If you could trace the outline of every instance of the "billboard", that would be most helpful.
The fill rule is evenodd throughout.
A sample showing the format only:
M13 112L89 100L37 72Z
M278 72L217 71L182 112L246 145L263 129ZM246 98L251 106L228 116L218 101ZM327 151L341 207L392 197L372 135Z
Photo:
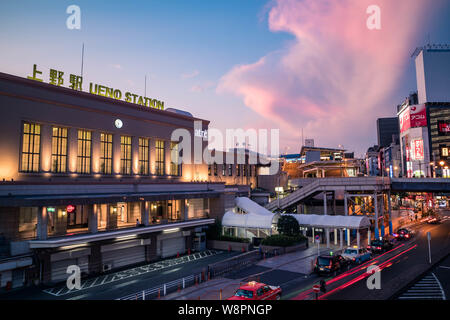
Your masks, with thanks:
M446 121L438 121L438 134L441 135L446 135L450 134L450 122Z
M410 106L410 116L411 126L412 128L417 127L422 127L427 126L426 109L424 104L422 105L418 105Z
M411 141L411 153L413 160L424 160L424 150L423 139L416 139Z
M419 127L423 127L427 126L426 109L424 104L422 105L418 105L408 106L399 114L400 128L401 133L411 128Z

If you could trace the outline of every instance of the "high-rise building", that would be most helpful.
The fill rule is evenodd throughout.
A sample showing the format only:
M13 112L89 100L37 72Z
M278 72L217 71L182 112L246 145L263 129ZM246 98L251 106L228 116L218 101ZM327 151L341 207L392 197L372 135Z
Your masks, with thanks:
M386 147L390 145L393 141L393 136L398 136L399 134L399 129L398 118L396 117L391 117L389 118L378 118L377 121L377 133L378 145L381 147Z

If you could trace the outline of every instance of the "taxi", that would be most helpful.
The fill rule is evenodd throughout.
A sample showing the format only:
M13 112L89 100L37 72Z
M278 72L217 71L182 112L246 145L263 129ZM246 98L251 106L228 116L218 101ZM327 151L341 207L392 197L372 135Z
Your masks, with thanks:
M257 282L251 281L246 284L239 287L236 291L234 295L226 300L280 300L282 291L279 286L272 286Z

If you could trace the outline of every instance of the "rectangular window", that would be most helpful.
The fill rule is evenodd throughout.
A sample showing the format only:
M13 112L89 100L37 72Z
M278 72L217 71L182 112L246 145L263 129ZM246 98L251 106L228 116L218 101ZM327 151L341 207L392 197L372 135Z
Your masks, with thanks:
M165 145L164 141L160 140L156 140L155 142L156 156L155 167L155 171L156 175L164 175L165 173Z
M149 173L149 139L147 138L139 138L139 174L142 175L148 175Z
M443 147L442 150L442 156L444 157L448 157L449 154L448 149L447 147Z
M171 142L170 146L171 150L171 163L170 174L173 175L177 176L181 175L181 164L180 164L178 144L177 142Z
M243 175L245 178L248 174L248 171L247 173L248 166L247 165L243 165Z
M228 176L232 176L232 170L233 166L234 165L230 164L228 166Z
M222 176L226 176L226 164L222 164Z
M52 140L52 172L58 173L62 173L67 171L67 132L68 132L67 128L53 127Z
M252 174L252 165L249 165L249 175L251 178Z
M91 144L92 146L91 137L91 132L86 130L78 130L78 147L77 168L77 172L83 174L89 174L91 171Z
M131 175L131 162L132 164L131 155L131 137L127 136L121 136L121 167L120 165L121 170L121 174L127 175Z
M241 166L242 165L236 165L236 176L240 176Z
M214 176L217 176L218 174L218 170L217 163L214 163Z
M208 165L208 175L211 176L211 165Z
M36 124L28 123L23 123L23 137L22 148L21 171L24 172L39 172L40 150L40 125Z
M100 139L101 144L100 161L100 172L103 174L111 174L112 172L112 144L113 146L112 138L112 134L102 133L101 132Z

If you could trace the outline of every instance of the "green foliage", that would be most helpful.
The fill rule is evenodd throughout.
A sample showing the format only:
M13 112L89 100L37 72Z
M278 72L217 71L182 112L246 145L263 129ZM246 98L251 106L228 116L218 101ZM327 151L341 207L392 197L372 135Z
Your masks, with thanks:
M249 239L226 235L222 235L222 228L221 221L217 219L216 218L215 224L209 226L206 232L206 236L208 240L215 240L226 241L244 243L249 243Z
M281 216L278 221L277 225L277 229L280 234L288 236L296 236L300 234L300 227L298 221L292 216Z
M263 245L272 246L277 246L284 247L291 246L302 243L303 242L307 240L303 235L299 234L295 236L289 236L281 234L277 234L279 235L273 235L266 238L262 240L261 244Z
M219 219L215 219L215 224L211 225L209 225L207 230L206 231L206 238L211 240L215 240L222 235L222 227L221 222Z

